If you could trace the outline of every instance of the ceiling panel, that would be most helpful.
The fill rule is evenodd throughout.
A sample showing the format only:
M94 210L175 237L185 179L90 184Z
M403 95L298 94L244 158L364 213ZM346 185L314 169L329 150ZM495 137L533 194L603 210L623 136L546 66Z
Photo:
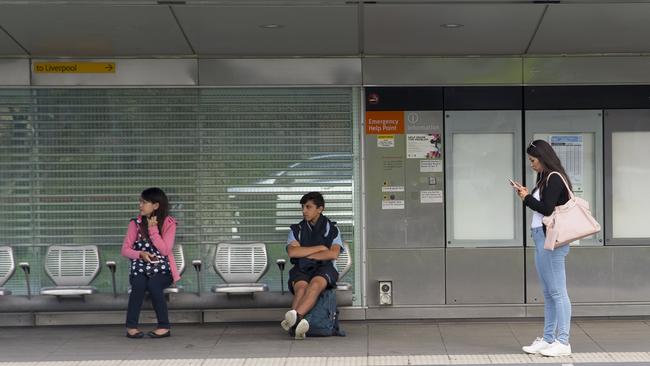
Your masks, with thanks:
M168 6L95 6L39 5L0 5L0 25L34 56L118 56L163 55L186 55L192 53Z
M196 52L201 55L273 56L311 56L326 55L337 56L358 54L358 6L354 5L342 6L257 6L253 8L244 6L174 6L174 10L182 27ZM262 25L277 24L279 28L263 28Z
M650 4L582 4L578 5L554 4L549 7L529 51L532 54L549 54L620 53L641 53L650 52Z
M366 5L364 12L364 42L365 54L374 55L507 55L524 53L546 5L538 4L474 4L459 5L454 4L374 5ZM451 23L464 25L457 28L445 28L441 25Z
M372 3L383 4L413 4L417 3L436 4L434 3L443 4L475 4L479 3L488 4L502 4L509 3L514 4L531 3L534 1L541 3L561 2L563 4L571 3L576 4L613 3L617 4L626 3L650 3L650 0L373 0ZM286 0L289 1L311 1L309 0ZM187 0L188 2L193 1L207 1L205 0ZM209 1L221 1L219 0L206 0Z
M406 5L411 4L469 4L475 4L480 3L487 4L491 3L492 4L498 3L502 4L507 3L518 3L520 4L524 1L520 0L376 0L372 3L381 4L402 4Z
M17 45L1 28L0 31L0 56L18 56L16 55L24 56L25 54L24 50Z

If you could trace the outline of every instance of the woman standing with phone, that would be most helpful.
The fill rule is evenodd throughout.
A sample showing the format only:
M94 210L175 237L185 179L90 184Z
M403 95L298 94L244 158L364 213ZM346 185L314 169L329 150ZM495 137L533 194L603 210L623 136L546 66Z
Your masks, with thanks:
M148 336L154 338L162 338L171 336L166 302L163 290L180 279L172 252L175 239L176 227L176 220L169 215L169 202L164 192L158 188L148 188L141 193L139 204L140 215L130 221L122 247L121 254L131 260L129 280L131 287L129 298L126 322L127 331L126 336L130 338L144 338L144 333L138 329L139 316L146 291L149 292L158 322L157 328L149 332Z
M537 173L535 186L531 194L527 188L516 182L510 182L526 206L534 211L531 226L531 235L535 244L535 265L543 292L544 298L544 326L543 337L539 337L531 345L522 347L524 352L532 354L541 354L545 356L566 356L571 354L571 347L569 343L569 336L571 317L571 303L568 295L566 283L565 258L571 248L568 244L552 250L544 249L546 229L542 222L542 218L551 214L557 206L565 204L569 199L569 193L560 176L550 172L557 172L562 175L571 189L571 183L560 160L550 144L543 140L535 140L526 149L531 168Z

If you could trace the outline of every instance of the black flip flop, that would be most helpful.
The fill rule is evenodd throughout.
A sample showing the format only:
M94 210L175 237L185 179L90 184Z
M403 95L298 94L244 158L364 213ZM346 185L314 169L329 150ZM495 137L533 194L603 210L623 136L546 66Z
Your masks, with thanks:
M130 334L127 330L126 337L129 338L135 339L139 338L143 338L144 337L144 333L140 331L134 334Z
M148 332L148 336L152 338L162 338L169 337L171 336L171 332L169 329L166 333L162 334L158 334L153 331Z

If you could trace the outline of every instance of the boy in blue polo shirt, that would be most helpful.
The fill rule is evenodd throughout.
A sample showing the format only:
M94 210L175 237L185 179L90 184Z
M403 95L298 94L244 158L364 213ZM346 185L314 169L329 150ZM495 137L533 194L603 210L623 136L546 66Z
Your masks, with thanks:
M315 305L320 294L326 289L335 288L339 276L334 264L343 247L340 233L335 223L322 214L325 204L322 194L318 192L309 192L302 197L300 201L302 208L303 220L297 224L291 225L287 243L287 251L293 266L289 272L288 288L294 296L291 309L286 313L281 325L286 331L295 332L295 339L304 339L309 328L309 323L304 317Z

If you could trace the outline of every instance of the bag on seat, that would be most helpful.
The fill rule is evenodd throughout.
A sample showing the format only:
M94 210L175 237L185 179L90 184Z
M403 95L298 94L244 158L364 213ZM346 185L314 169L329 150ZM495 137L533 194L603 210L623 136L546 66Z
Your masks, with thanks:
M340 329L339 324L339 312L336 301L336 292L332 289L327 289L322 292L313 308L305 317L309 323L309 331L305 334L309 337L345 336L345 332Z
M544 249L551 250L588 236L595 234L601 230L601 226L593 217L589 209L589 203L583 199L574 195L563 176L557 172L551 172L549 177L553 174L557 174L562 180L569 193L569 200L563 205L555 207L552 214L541 219L546 227L546 237L544 245Z

